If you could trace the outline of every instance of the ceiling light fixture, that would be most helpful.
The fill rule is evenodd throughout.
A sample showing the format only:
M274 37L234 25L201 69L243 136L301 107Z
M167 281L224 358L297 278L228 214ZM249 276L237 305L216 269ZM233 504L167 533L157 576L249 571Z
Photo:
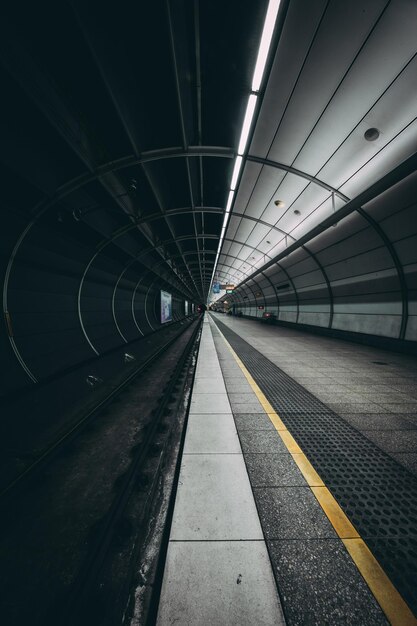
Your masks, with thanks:
M281 0L269 0L268 8L265 19L256 63L252 81L252 92L249 96L239 141L236 160L234 166L230 189L220 237L208 293L209 296L217 266L219 257L222 246L236 187L243 161L243 156L246 149L256 107L258 94L263 78L275 25L276 20Z
M249 96L244 120L238 147L238 155L242 155L245 150L249 134L253 118L256 104L257 100L257 95L251 93Z
M270 45L274 30L277 15L281 0L270 0L266 16L256 63L252 81L252 91L256 92L259 91L263 76L268 56Z
M300 215L301 214L299 210L297 209L295 210L294 211L295 216L296 215Z
M274 201L275 206L279 207L280 208L285 207L285 203L281 200L278 199Z
M233 200L234 194L234 190L230 190L226 207L226 213L229 213L230 211Z
M230 187L231 191L235 191L236 185L239 175L242 163L243 157L239 155L236 159L234 168L231 182Z
M371 142L374 141L379 138L380 133L378 129L376 128L370 128L364 132L364 137L366 140Z

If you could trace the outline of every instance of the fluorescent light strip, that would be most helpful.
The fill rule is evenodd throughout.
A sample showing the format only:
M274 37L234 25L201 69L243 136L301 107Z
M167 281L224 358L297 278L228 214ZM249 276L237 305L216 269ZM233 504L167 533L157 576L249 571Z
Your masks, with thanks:
M243 160L242 156L245 151L252 123L257 101L257 93L260 88L268 56L277 16L281 0L270 0L266 15L256 63L252 81L252 92L249 96L244 120L238 147L238 155L235 162L225 214L220 238L208 294L209 299L213 282L229 216L239 175Z
M227 215L230 211L233 200L234 194L234 190L230 190L226 207L226 213Z
M244 153L246 146L252 122L256 104L257 98L257 94L250 94L248 101L244 120L241 133L238 149L238 154L241 155Z
M277 16L281 0L270 0L266 16L257 59L252 81L252 91L257 92L259 91L265 68Z
M236 158L234 169L230 186L231 191L235 190L240 171L242 163L243 157L239 155Z

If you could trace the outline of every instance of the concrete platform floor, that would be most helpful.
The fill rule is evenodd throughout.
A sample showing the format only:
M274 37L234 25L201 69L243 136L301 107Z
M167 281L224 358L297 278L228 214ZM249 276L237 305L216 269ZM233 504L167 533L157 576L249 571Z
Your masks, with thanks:
M409 610L405 622L379 605L347 549L350 540L342 540L335 530L265 410L265 405L248 380L212 320L206 315L188 426L159 609L158 624L223 625L284 623L288 626L321 625L356 625L417 624ZM362 346L219 315L218 318L361 432L407 467L416 468L416 449L410 443L417 430L416 359Z
M216 313L215 318L229 327L286 373L401 464L417 475L417 357L393 352L278 326L269 326L258 321L237 318Z

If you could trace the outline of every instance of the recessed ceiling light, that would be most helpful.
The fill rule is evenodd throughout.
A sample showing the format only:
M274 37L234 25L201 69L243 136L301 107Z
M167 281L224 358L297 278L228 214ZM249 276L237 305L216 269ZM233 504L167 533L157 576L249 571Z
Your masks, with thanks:
M294 214L296 215L300 215L301 214L299 210L295 209L297 210L294 210Z
M274 201L274 204L278 207L280 208L285 207L285 203L281 200L278 199Z
M379 138L380 133L378 129L373 127L366 130L364 134L364 138L368 141L374 141Z

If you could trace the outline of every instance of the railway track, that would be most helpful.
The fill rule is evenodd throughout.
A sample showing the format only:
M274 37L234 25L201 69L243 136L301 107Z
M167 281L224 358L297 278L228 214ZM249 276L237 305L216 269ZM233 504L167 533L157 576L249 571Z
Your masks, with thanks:
M22 535L41 536L45 531L45 518L49 499L59 486L61 473L66 477L63 458L76 454L78 442L87 450L98 441L94 432L100 432L100 420L95 419L106 409L117 417L113 420L107 419L107 430L111 429L117 446L122 450L125 433L128 452L117 473L112 468L105 483L104 496L100 498L101 478L91 478L97 485L96 489L84 482L99 504L93 504L93 514L75 501L74 507L83 519L72 522L75 530L62 532L60 528L71 513L70 503L52 504L52 521L46 520L52 529L51 542L45 544L50 554L40 558L38 573L36 563L26 575L23 571L21 592L6 600L7 623L16 626L31 617L31 623L55 626L121 624L127 607L137 571L137 559L146 536L150 515L164 469L164 463L175 438L180 437L178 411L187 412L183 397L186 385L190 386L201 323L196 320L160 348L93 410L76 424L3 491L3 502L12 502L8 525L14 516L22 520L12 534L11 542L17 545ZM126 416L130 409L124 409L125 397L138 386L135 381L159 376L159 384L165 378L165 386L159 389L160 395L150 415L144 415L145 398L140 411L139 441L128 436L132 426L120 428L120 437L116 430L118 412ZM19 569L26 570L25 559L32 561L34 557L19 546L14 553L16 560L11 577L10 589L21 581ZM15 606L22 592L30 603L40 595L41 606L34 613ZM31 525L32 507L41 507L32 517L42 520ZM57 571L59 580L47 580L51 569ZM42 485L43 479L52 481L52 486L47 486L43 496ZM62 554L71 551L72 542L76 556ZM53 512L66 507L67 514ZM32 590L30 576L37 577ZM39 492L38 498L31 487L32 483ZM70 563L59 564L60 558L67 559ZM107 433L102 438L104 442L110 437ZM8 541L2 531L2 542ZM165 370L158 372L159 363ZM25 493L29 501L25 508ZM23 543L31 541L25 536ZM139 421L132 417L131 423Z
M43 467L52 460L55 455L59 454L62 449L71 442L104 410L139 376L143 373L188 329L188 325L179 330L178 334L171 338L161 346L143 362L120 383L115 386L109 393L79 419L74 423L50 445L32 462L10 482L5 487L0 490L0 503L3 498L7 498L13 491L21 486L35 474L35 472Z

